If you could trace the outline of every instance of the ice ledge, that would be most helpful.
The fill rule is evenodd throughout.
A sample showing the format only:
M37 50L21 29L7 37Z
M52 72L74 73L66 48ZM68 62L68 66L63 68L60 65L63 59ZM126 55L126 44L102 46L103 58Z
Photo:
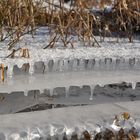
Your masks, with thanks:
M15 133L13 134L18 134L21 132L32 133L40 135L40 136L60 134L64 132L71 133L77 129L74 128L78 128L78 131L81 131L86 130L90 132L90 131L94 131L97 126L97 124L101 124L105 121L103 120L108 120L114 118L114 115L119 114L126 111L130 113L131 117L136 118L137 120L136 125L135 123L133 124L138 126L136 126L138 130L140 129L138 123L139 125L140 115L140 110L136 107L140 106L140 101L135 101L137 102L123 102L112 104L102 104L86 106L75 107L63 108L49 110L36 112L24 113L16 114L0 115L0 120L1 124L0 128L1 132L2 132L9 135L10 134ZM56 129L51 129L54 128Z
M5 68L5 70L4 68L5 76L12 77L16 75L42 74L52 72L60 72L79 71L85 71L91 70L89 71L94 71L115 70L140 70L140 58L118 58L108 58L110 57L105 58L101 58L101 59L92 57L94 58L86 59L81 59L77 58L69 59L62 58L64 59L58 59L56 60L52 59L45 61L37 61L33 63L31 62L27 62L26 64L26 61L20 62L21 63L16 62L8 64L4 64Z
M138 81L139 83L140 76L139 71L124 70L124 71L119 70L117 71L85 71L71 72L57 73L37 74L31 75L33 76L27 75L20 75L10 79L10 78L5 79L4 83L1 82L0 86L1 92L2 93L10 93L13 91L22 91L26 94L29 90L40 90L41 92L45 89L49 89L52 90L57 87L65 87L66 89L70 87L71 86L81 86L85 85L94 86L98 84L99 85L103 85L115 83L119 83L123 82L132 83L133 87L134 90Z

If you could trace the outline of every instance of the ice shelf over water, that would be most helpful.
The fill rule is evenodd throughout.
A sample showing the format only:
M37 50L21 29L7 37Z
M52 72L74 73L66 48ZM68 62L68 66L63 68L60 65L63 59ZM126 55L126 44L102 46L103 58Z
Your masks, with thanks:
M18 136L18 140L23 137L23 140L33 140L39 138L45 138L51 136L62 136L65 131L68 136L70 136L74 132L78 134L79 137L81 133L86 130L91 134L93 134L93 136L98 132L102 131L107 128L116 131L116 130L113 126L113 122L115 115L120 115L124 112L128 112L130 115L130 119L125 121L124 123L120 125L120 128L129 129L133 127L135 127L138 132L138 136L139 135L140 125L140 112L137 108L140 104L139 100L138 102L131 102L121 103L123 102L112 104L104 104L96 105L84 106L74 107L55 109L43 111L26 113L15 114L1 115L0 118L1 122L0 129L0 137L4 136L5 140L9 140L9 138L13 137L13 140Z
M118 70L114 71L86 71L70 72L66 72L60 73L53 72L45 74L41 74L25 75L18 75L12 78L6 78L4 82L1 82L0 87L1 91L0 92L3 93L11 93L11 91L20 91L37 90L49 89L53 89L57 87L62 87L79 86L88 85L92 86L93 90L95 85L103 85L101 86L108 84L125 82L130 83L132 83L132 88L135 89L136 83L140 81L140 76L139 71L120 70L116 71Z
M58 41L53 49L43 49L49 42L50 41L48 28L42 27L37 30L35 35L33 39L32 36L28 34L22 37L20 41L16 44L14 49L21 48L28 48L29 50L30 58L21 58L20 55L20 51L19 51L15 54L15 58L11 59L12 58L5 58L12 52L8 50L8 46L7 45L8 39L3 42L0 42L0 64L2 63L6 66L8 66L8 71L9 75L12 75L12 70L14 65L17 65L20 69L24 63L29 63L30 67L29 71L33 74L34 66L35 62L42 61L46 64L47 62L48 64L50 60L54 62L54 63L58 63L58 61L60 61L59 66L63 65L63 61L64 61L64 65L67 65L67 61L69 60L73 60L77 59L80 60L80 65L82 65L81 59L82 60L90 60L94 59L97 65L100 60L102 61L100 63L108 62L106 63L115 63L115 61L119 63L119 62L126 65L136 63L137 66L140 61L140 45L139 47L140 42L139 35L136 39L135 38L133 43L129 43L127 39L123 38L118 40L120 41L116 43L116 38L107 37L104 42L100 42L100 38L97 36L98 37L94 37L98 40L101 47L100 48L95 45L96 46L90 47L85 47L82 42L78 41L76 36L73 36L74 40L73 42L74 44L74 49L70 48L70 45L66 48L63 47L63 45L62 41ZM73 65L77 64L74 60ZM63 71L63 67L61 70Z

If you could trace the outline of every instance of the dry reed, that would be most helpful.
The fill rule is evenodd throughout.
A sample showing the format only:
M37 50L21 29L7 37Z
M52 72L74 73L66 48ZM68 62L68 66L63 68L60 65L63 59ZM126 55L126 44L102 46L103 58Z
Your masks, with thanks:
M61 41L64 47L68 47L70 44L73 49L74 45L71 35L74 35L78 37L78 41L83 41L85 45L88 44L87 46L94 46L96 43L96 46L100 47L99 43L94 36L95 33L97 33L104 38L107 34L108 31L111 37L113 31L124 32L128 38L130 42L132 42L133 32L135 28L140 26L140 14L139 10L140 4L139 0L118 0L114 1L114 5L112 11L106 15L102 9L107 5L111 5L113 1L107 0L101 0L97 2L93 0L76 0L75 2L71 2L75 6L68 9L64 8L64 0L59 0L59 5L54 4L54 1L49 1L51 0L46 1L49 6L44 6L43 3L45 1L41 0L36 2L32 0L1 0L0 3L0 41L4 41L5 39L9 38L8 50L12 50L18 41L20 41L20 38L29 32L34 38L35 31L37 27L41 26L45 26L49 27L50 31L54 32L53 37L50 33L50 41L44 49L49 48L53 48L58 40ZM100 17L96 16L95 13L89 11L93 6L95 7L99 6L102 12ZM111 18L114 17L114 19Z

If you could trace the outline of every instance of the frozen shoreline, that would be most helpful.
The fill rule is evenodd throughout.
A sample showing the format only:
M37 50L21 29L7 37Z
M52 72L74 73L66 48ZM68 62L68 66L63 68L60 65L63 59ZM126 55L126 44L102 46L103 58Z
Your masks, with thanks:
M39 28L36 32L36 34L33 39L32 36L28 34L22 37L20 41L16 44L15 48L19 48L19 47L23 48L27 48L29 49L30 57L29 59L25 58L21 58L19 55L19 52L17 52L14 59L8 58L4 58L7 56L12 52L7 50L7 44L8 40L4 40L6 41L0 43L0 63L4 63L6 65L4 66L9 66L9 68L14 67L12 66L16 64L20 67L25 63L29 63L32 67L35 62L40 61L48 62L50 60L54 60L54 61L62 59L101 59L110 58L114 59L119 58L123 58L127 59L132 58L140 58L140 45L139 47L140 40L135 38L133 43L129 43L127 39L123 38L121 40L120 38L118 43L116 42L117 38L107 37L106 37L104 42L99 42L101 47L101 48L95 47L84 47L82 42L77 41L77 37L73 35L74 39L73 41L74 45L74 49L72 49L69 45L68 48L64 48L63 45L62 41L58 41L54 47L53 49L42 49L49 43L50 39L48 33L49 33L48 28L44 27L41 27L43 28ZM96 36L96 40L100 41L100 37Z
M139 35L136 40L135 38L133 43L129 43L127 39L123 38L119 39L119 42L116 42L117 38L107 37L106 37L104 42L99 42L101 47L100 48L95 46L91 47L85 47L82 42L78 41L76 36L73 36L74 40L73 39L74 49L73 49L69 46L66 48L63 47L63 43L60 39L56 44L53 49L42 49L48 44L50 40L49 35L48 36L49 31L47 27L42 27L38 29L37 29L36 33L33 39L31 35L27 34L21 38L21 40L16 44L15 49L20 48L28 48L29 50L30 58L22 58L19 50L15 55L15 58L5 58L12 52L8 50L7 49L7 45L8 39L3 42L0 43L0 64L3 62L4 66L8 66L8 68L7 73L10 78L13 74L13 69L16 64L20 69L24 63L25 64L29 63L30 68L29 69L30 74L34 73L34 65L35 63L40 61L44 62L45 66L50 61L54 61L55 64L59 61L63 61L67 63L68 60L76 60L74 59L83 60L90 60L94 59L98 63L100 60L104 62L104 60L108 58L113 60L112 61L114 62L118 59L124 59L128 64L130 59L135 59L135 63L139 65L140 59L140 48L139 43L140 45ZM96 36L97 41L100 41L100 37Z
M129 112L132 118L136 119L134 123L133 120L131 123L124 127L131 127L135 126L138 131L140 128L139 124L140 122L140 112L138 108L139 104L140 106L140 101L136 101L134 102L123 102L112 104L102 104L86 106L78 107L70 107L66 108L54 109L43 111L26 113L12 114L4 115L0 115L1 127L0 125L1 132L3 132L9 134L18 134L22 131L32 134L42 135L49 135L62 134L65 132L68 134L70 134L77 128L78 133L83 131L86 130L90 132L96 130L98 124L102 126L103 125L107 125L102 127L104 127L111 128L109 124L104 124L105 119L106 120L111 121L114 117L114 115L119 114L125 112Z

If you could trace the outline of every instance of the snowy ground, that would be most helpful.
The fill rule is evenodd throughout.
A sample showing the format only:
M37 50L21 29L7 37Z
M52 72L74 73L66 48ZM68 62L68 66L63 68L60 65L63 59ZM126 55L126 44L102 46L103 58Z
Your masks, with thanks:
M123 58L127 59L131 58L135 58L139 59L140 57L140 40L138 36L137 39L135 39L133 43L129 43L127 39L123 39L125 38L119 40L119 43L116 42L117 38L105 38L105 42L99 42L101 47L102 48L94 47L83 47L83 43L77 41L76 37L74 37L75 39L73 40L75 48L76 49L71 49L70 46L68 48L64 48L61 42L57 42L54 49L43 49L48 43L50 39L48 37L49 32L47 28L43 27L39 28L41 29L38 29L36 34L34 38L31 37L31 35L27 35L22 38L20 42L16 46L16 48L27 48L29 49L30 57L29 59L25 58L21 58L19 55L19 52L16 53L16 57L13 59L9 58L5 58L12 52L7 50L7 44L8 40L5 41L0 43L0 63L4 63L5 66L8 66L8 71L9 75L12 75L12 70L14 65L16 64L20 67L25 63L29 63L30 65L30 73L33 73L33 66L35 62L39 61L48 62L49 60L53 60L56 61L61 59L65 60L76 59L76 58L81 59L98 59L96 60L107 58L117 59L118 58ZM95 38L99 41L101 39L98 37Z
M21 40L16 46L16 48L29 48L30 58L21 58L18 51L14 59L5 57L12 52L7 50L7 44L8 40L0 43L0 63L4 63L5 66L8 66L8 78L6 78L4 84L0 84L1 92L10 92L12 89L16 91L24 91L34 89L44 90L44 88L53 88L57 86L62 86L67 87L71 85L76 85L80 86L86 84L90 85L99 84L104 84L116 82L122 82L122 81L134 83L139 82L140 57L140 48L139 44L140 44L139 36L135 39L133 43L129 43L127 39L119 39L118 43L116 42L117 38L105 38L105 42L99 42L101 46L100 48L96 47L84 47L82 42L76 42L76 37L74 37L75 41L74 40L75 49L69 48L71 47L65 48L63 47L62 42L58 41L54 49L42 49L47 45L49 40L48 36L49 32L48 28L42 27L37 30L36 34L33 39L30 35L25 35ZM74 60L72 59L77 59L81 60L88 59L90 60L95 59L96 62L93 71L87 71L79 72L79 68L75 74L75 72L67 71L61 74L55 73L49 73L46 69L46 75L34 76L36 75L30 76L23 76L10 79L13 74L13 66L16 65L20 68L24 63L30 63L30 68L29 73L33 73L34 69L33 67L34 63L38 61L42 61L47 64L50 60L54 60L55 63L59 60L63 60L64 62L70 60ZM111 58L113 62L110 66L104 64L105 58ZM126 60L118 66L116 66L116 59ZM134 62L134 66L135 67L131 68L130 63L130 59L135 58ZM99 41L100 39L97 35L96 39ZM111 67L111 69L108 71L108 67ZM62 80L58 82L57 79L61 79ZM125 67L121 69L120 67ZM122 70L127 70L123 72ZM114 76L114 78L111 77Z
M42 0L41 3L41 4L44 8L45 6L47 10L49 6L50 8L50 6L49 3L51 4L54 4L56 6L50 5L54 8L52 9L59 10L60 10L59 5L60 7L60 1L58 0L49 0L49 2L48 4L48 1L46 0ZM68 0L67 1L66 3L65 0L64 1L64 8L67 9L74 8L74 6L75 5L71 4L71 0L68 1ZM107 11L111 10L112 7L114 3L114 0L112 0L112 4L108 5L110 4L104 4L104 6L105 10L109 10ZM94 5L92 8L89 4L90 9L87 10L101 10L99 6L100 5ZM35 2L39 2L41 0L35 0ZM98 0L96 1L100 3L100 0ZM73 2L74 4L74 1Z

